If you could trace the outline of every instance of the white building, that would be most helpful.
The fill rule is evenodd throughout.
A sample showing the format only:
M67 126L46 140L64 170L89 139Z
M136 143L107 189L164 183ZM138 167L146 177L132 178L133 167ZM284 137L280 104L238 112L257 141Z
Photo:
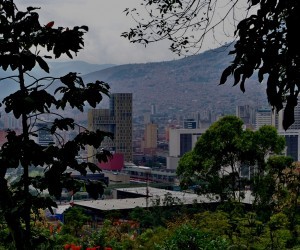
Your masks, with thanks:
M256 112L256 120L255 129L257 130L264 125L272 125L272 118L273 118L272 114L273 112L271 108L265 108L263 109L258 109Z
M170 129L169 134L169 155L167 158L167 169L175 169L177 168L179 159L186 153L190 151L194 148L196 143L198 139L206 130L207 129Z

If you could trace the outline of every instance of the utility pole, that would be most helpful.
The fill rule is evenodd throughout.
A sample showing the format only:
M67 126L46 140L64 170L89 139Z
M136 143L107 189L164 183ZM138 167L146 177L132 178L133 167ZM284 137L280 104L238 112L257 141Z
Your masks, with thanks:
M151 172L151 168L147 168L145 171L146 177L146 208L148 208L149 204L149 176Z

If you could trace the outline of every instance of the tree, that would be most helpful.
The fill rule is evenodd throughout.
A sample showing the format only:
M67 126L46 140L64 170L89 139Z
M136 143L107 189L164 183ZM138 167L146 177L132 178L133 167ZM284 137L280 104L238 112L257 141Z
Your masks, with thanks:
M180 159L177 173L181 180L182 187L186 188L196 183L200 186L198 192L204 194L217 194L222 202L230 199L241 201L245 185L250 183L250 179L241 177L240 172L245 166L248 170L251 166L255 166L258 174L263 173L265 166L265 157L272 153L281 153L285 146L284 138L278 135L276 129L271 126L264 126L257 131L243 130L243 122L238 118L234 116L226 116L221 119L210 126L208 130L199 138L192 152L189 152Z
M52 206L57 206L52 198L59 199L64 188L70 191L77 192L84 183L73 179L69 168L79 171L82 175L86 174L88 168L94 172L100 169L94 164L80 159L79 152L87 145L99 148L104 137L108 136L112 138L112 134L97 130L93 132L81 128L74 140L64 141L58 132L71 130L78 131L80 127L73 119L58 114L67 109L76 109L83 112L85 104L95 107L102 99L103 95L109 96L109 84L100 81L92 82L85 84L82 78L75 72L56 78L47 75L41 78L34 77L31 72L34 68L39 66L46 73L51 72L45 59L58 58L65 54L72 59L84 46L83 36L88 30L88 26L78 26L71 28L55 27L53 20L44 25L40 24L36 7L29 7L23 11L19 10L12 0L0 0L0 67L5 71L13 72L11 76L5 77L0 80L18 84L18 90L3 99L5 113L11 113L22 122L22 130L20 134L11 130L7 130L7 141L0 149L0 210L4 217L13 239L16 249L31 249L31 240L30 214L41 208L49 208L52 212ZM38 133L42 130L46 133L53 135L59 143L46 146L38 145L34 140ZM104 186L100 182L87 181L86 188L93 191L91 195L96 198L103 190ZM11 186L7 179L7 173L11 170L19 167L22 169L21 178ZM111 155L107 150L99 150L96 157L100 161L106 161ZM29 168L39 168L43 168L43 175L29 176ZM40 194L47 189L51 198L46 198ZM32 194L30 188L37 189L37 195ZM41 123L45 126L38 127L36 123ZM47 121L42 118L47 116Z
M70 208L64 212L64 216L65 224L63 228L64 232L68 232L72 234L73 236L78 237L79 237L81 231L83 226L90 220L91 220L91 216L86 215L84 209L80 207L76 207L76 206Z
M278 204L285 202L287 198L283 195L287 193L282 191L286 189L286 185L291 185L291 183L286 181L289 179L284 175L283 170L286 169L293 169L293 160L291 157L279 155L280 156L271 156L267 161L264 169L263 174L258 174L254 177L252 187L253 185L254 202L253 200L254 207L261 220L265 222L269 220L271 215L277 210L276 207L281 207L278 211L282 211L282 207Z
M241 9L248 13L247 8L243 2L237 0L233 1L221 2L217 0L212 1L200 0L143 0L140 7L136 6L132 9L126 8L124 11L126 15L130 15L137 25L129 31L121 33L123 37L127 38L130 42L142 44L146 46L151 43L167 40L170 42L170 50L179 55L187 55L199 52L204 42L210 38L214 39L220 43L216 38L217 37L216 30L219 26L223 26L223 31L228 36L232 35L226 31L225 26L229 24L235 28L237 23L242 17L237 15ZM221 9L220 13L217 8ZM211 33L211 37L207 38Z
M245 2L240 0L230 1L226 3L222 1L189 0L185 1L177 0L146 0L142 3L147 11L138 16L142 12L136 9L130 10L126 8L125 12L136 20L137 26L122 34L132 42L146 44L166 39L171 42L170 49L178 54L184 54L195 48L197 53L208 34L213 33L214 38L216 27L221 26L226 27L228 23L232 22L235 29L234 35L236 39L233 50L229 54L235 55L235 59L224 71L219 82L223 85L231 74L234 79L233 85L240 85L240 89L244 92L246 80L257 73L259 82L263 82L265 76L266 78L268 101L277 113L284 108L283 128L287 129L294 121L294 109L298 102L300 65L300 54L298 30L298 24L300 20L300 3L296 0L289 1L281 0L276 1L260 0L253 0L247 1L249 7L241 9L239 4ZM236 15L244 10L243 16ZM223 6L222 13L217 10ZM229 34L225 28L223 33Z
M166 238L162 244L156 244L154 249L172 250L187 249L206 249L210 250L215 249L228 249L229 243L225 238L217 237L201 231L193 225L187 224L183 224L172 230L170 236Z
M198 140L192 153L188 153L188 157L183 156L180 160L177 170L177 175L183 180L180 182L187 184L198 182L200 185L199 193L209 193L218 194L220 199L223 201L229 198L236 199L236 184L239 178L238 172L239 174L240 165L236 163L240 162L241 153L240 142L243 131L242 128L242 121L235 117L229 116L223 118L212 125ZM187 168L185 161L192 154L193 160L188 161L194 163Z
M259 182L255 186L257 197L256 195L255 205L259 215L269 213L268 219L276 213L284 213L288 219L287 228L291 234L290 244L294 244L297 242L299 233L299 210L298 212L300 190L299 185L300 181L299 168L299 164L290 157L286 156L273 156L268 159L264 178Z

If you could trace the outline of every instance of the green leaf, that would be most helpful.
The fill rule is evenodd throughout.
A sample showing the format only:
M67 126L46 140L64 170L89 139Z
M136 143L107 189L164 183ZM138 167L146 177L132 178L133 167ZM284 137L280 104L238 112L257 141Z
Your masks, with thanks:
M232 73L232 66L227 67L223 72L220 80L219 86L220 85L224 84L227 80L228 76Z
M49 73L49 67L47 63L39 56L38 57L37 55L36 60L41 68L46 72Z

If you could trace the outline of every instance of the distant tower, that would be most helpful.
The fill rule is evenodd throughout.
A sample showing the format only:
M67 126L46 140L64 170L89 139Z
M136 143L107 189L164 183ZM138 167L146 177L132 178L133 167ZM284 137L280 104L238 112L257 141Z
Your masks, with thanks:
M101 146L107 149L117 153L122 153L124 156L124 160L128 162L132 162L133 157L132 136L132 93L115 93L110 96L109 109L93 109L89 110L88 115L88 122L89 130L94 130L99 129L103 131L112 132L114 135L114 140L107 139L103 141ZM92 149L89 149L89 156L94 155Z
M256 112L255 108L254 108L249 105L241 105L236 107L236 116L240 118L244 123L246 126L247 127L251 127L255 125Z
M143 144L143 150L145 154L155 155L156 153L157 147L158 129L157 124L151 123L145 125L145 132Z
M155 104L151 104L151 115L155 115L156 113L156 105Z
M255 129L257 129L257 130L264 125L272 125L272 114L273 112L271 108L266 108L262 109L258 109L256 112L256 122Z
M196 120L191 118L187 118L189 119L184 119L183 122L183 128L186 129L194 129L198 128L198 125Z

